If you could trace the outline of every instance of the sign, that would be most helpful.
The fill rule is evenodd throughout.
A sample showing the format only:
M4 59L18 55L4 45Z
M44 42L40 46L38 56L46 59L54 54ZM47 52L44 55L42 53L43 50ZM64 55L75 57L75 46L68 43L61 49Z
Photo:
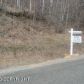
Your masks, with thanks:
M72 27L70 32L69 30L69 32L71 37L70 44L70 55L73 55L73 44L76 43L82 43L82 35L81 37L82 31L74 31Z
M82 31L73 31L73 34L82 34ZM68 32L71 33L71 31Z
M82 43L82 37L80 36L73 36L73 43Z

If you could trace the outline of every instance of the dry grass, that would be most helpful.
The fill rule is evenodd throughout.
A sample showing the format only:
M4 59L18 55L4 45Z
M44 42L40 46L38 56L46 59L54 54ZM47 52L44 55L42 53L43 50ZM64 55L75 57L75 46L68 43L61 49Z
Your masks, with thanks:
M2 17L0 17L0 68L4 68L13 66L24 65L29 65L29 64L42 62L48 60L59 58L65 57L63 56L68 53L69 53L69 41L68 34L58 34L54 32L54 29L52 25L51 28L53 29L49 30L48 29L49 26L47 26L41 22L37 22L33 24L32 24L31 20L24 20L24 18L22 19L16 19L14 16L13 18L5 16L6 15L2 15ZM83 52L83 47L82 50Z
M20 45L18 42L14 43L11 41L13 41L12 39L9 43L8 39L6 39L2 41L4 43L0 43L1 44L0 47L0 64L1 68L4 67L14 66L21 65L25 65L33 63L43 62L44 61L53 59L58 58L64 57L64 55L66 52L66 46L64 41L62 40L66 40L65 37L65 36L63 33L62 35L58 34L48 35L50 34L45 34L41 35L40 34L32 36L32 39L28 40L27 40L23 42L19 39L22 43ZM64 38L61 37L63 36ZM11 39L10 37L9 39Z

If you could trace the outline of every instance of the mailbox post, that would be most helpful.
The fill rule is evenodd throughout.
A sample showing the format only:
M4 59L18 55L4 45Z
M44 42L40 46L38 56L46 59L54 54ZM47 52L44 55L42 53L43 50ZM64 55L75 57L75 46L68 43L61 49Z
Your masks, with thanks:
M70 38L70 55L73 55L73 47L74 43L82 43L82 38L81 34L82 36L82 31L74 31L72 27L70 32L69 30L71 40Z

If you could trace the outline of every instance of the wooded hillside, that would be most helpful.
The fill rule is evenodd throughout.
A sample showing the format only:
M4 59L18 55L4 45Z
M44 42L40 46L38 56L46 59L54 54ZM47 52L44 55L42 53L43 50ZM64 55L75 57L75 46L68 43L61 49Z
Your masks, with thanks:
M25 11L29 11L27 12L31 14L32 12L33 14L33 16L35 17L39 16L37 17L42 18L44 17L48 22L55 24L55 26L58 26L56 27L63 29L61 28L65 29L63 28L69 28L73 27L79 29L79 28L83 29L84 25L83 22L84 24L84 0L1 0L0 3L1 1L1 5L3 5L7 10L7 7L10 7L16 9L14 10L19 9Z

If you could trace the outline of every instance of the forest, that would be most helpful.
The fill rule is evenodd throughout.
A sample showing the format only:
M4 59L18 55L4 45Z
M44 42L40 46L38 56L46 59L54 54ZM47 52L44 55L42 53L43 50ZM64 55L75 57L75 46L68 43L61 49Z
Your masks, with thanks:
M73 27L74 28L83 30L84 24L83 25L84 21L84 0L2 0L0 1L5 10L9 11L8 10L10 9L15 10L16 13L16 9L18 12L17 8L18 9L23 12L24 10L25 12L23 13L26 13L26 16L28 14L30 18L31 16L35 18L47 20L47 22L51 23L49 24L54 24L57 28L59 31L61 28L61 31L65 30L65 29ZM15 9L12 9L13 8ZM11 10L10 11L11 13Z

